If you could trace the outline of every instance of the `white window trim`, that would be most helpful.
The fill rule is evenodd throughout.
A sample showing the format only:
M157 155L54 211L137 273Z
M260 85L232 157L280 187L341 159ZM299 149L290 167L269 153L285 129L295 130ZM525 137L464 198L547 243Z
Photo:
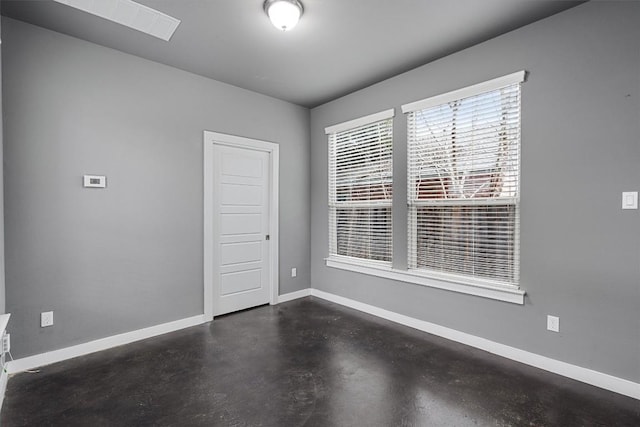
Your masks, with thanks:
M341 255L330 254L325 260L328 263L333 263L358 266L362 267L371 268L376 270L380 270L391 271L391 263L383 261L378 261L369 259L359 258Z
M526 291L506 285L493 284L489 281L483 281L454 275L430 273L403 270L382 266L376 266L371 263L354 262L347 258L331 257L325 259L326 266L330 267L374 276L428 287L446 290L501 301L523 305Z
M391 108L383 111L333 125L325 128L325 134L328 135L346 131L359 127L395 117L395 108ZM328 260L340 263L345 263L350 265L386 270L390 269L391 261L387 262L344 256L333 254L329 254ZM390 207L393 213L393 201L377 202L379 201L364 201L360 204L364 207ZM359 202L352 202L351 205L357 205ZM329 215L332 215L331 209L329 209ZM329 231L331 234L331 226L329 226ZM393 221L391 224L393 230Z
M329 135L329 134L342 132L373 123L391 118L395 116L395 109L390 109L379 112L355 119L330 126L325 128L325 134Z
M402 112L406 114L412 112L428 108L461 99L477 95L525 81L526 71L522 70L511 74L449 92L410 103L402 105Z
M415 269L403 270L391 269L391 278L389 274L380 275L378 271L359 271L359 272L427 286L519 304L524 304L524 296L526 292L517 285L505 284L495 281L423 269ZM526 78L526 71L522 70L517 72L439 95L402 105L401 109L404 114L432 107L456 100L478 95L512 85L524 82ZM489 202L491 204L515 204L517 211L520 209L519 190L518 197L508 200L496 200ZM441 205L488 203L484 200L482 201L442 201ZM516 245L515 249L517 258L519 258L519 221L517 221L515 233ZM428 205L436 205L439 203L433 201L422 203L418 201L414 203L415 206ZM416 233L408 233L408 245L416 244L410 240L415 239ZM331 262L333 267L357 271L344 264L338 266ZM415 227L415 219L408 218L408 227ZM514 267L519 270L519 262ZM518 154L518 163L522 160ZM519 277L519 271L515 274ZM330 262L326 260L329 267Z

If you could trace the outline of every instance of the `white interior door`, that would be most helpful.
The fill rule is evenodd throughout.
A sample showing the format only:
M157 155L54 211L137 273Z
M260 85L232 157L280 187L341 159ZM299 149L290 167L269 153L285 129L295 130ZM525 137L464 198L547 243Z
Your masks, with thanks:
M256 306L270 302L270 238L269 234L270 216L270 156L268 152L253 149L214 144L213 149L214 164L213 183L213 315L219 315Z

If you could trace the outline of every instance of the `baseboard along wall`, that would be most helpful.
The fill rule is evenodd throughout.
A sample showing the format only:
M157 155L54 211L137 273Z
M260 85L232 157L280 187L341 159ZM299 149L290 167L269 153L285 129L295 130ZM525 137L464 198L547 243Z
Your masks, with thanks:
M640 400L640 384L586 368L553 359L459 331L421 320L410 317L344 297L329 293L316 289L311 289L310 295L329 301L397 323L473 347L522 363L588 384L624 395Z
M7 370L9 374L17 373L81 356L160 335L197 325L205 323L204 315L198 315L192 317L178 320L108 337L69 347L44 353L26 357L14 360L7 363Z
M1 368L0 373L0 411L1 409L4 398L8 380L8 374L6 370Z
M312 288L309 288L278 296L278 304L305 297L312 296L379 317L400 324L467 345L522 363L579 381L640 400L640 384L586 368L553 359L435 324L407 316L354 300ZM28 370L69 359L197 325L207 322L203 314L192 317L113 336L62 349L14 360L7 363L7 372L11 374ZM7 373L3 372L0 378L0 402L4 395L7 379Z
M305 297L309 296L313 293L311 288L306 288L308 289L304 289L289 293L283 295L279 295L278 300L278 304Z

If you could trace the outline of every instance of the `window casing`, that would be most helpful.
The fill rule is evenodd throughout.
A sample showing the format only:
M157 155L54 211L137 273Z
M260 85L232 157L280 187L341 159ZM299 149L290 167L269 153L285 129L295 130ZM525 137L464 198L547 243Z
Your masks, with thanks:
M527 292L519 287L520 127L520 86L527 72L521 71L509 75L402 106L403 113L407 113L408 133L407 147L408 225L408 269L391 267L392 142L378 144L379 155L373 155L367 146L375 133L370 125L392 118L394 109L326 128L329 140L329 256L326 260L327 267L522 305ZM352 164L344 152L361 160ZM362 165L366 165L380 173L366 172ZM369 138L358 136L369 131ZM347 171L356 164L351 176ZM389 120L388 136L392 133Z
M524 71L462 90L403 106L403 111L408 113L408 266L410 270L449 280L518 288L519 278L520 84L524 78Z
M351 262L386 267L390 267L392 258L392 163L393 129L393 110L386 111L327 128L329 146L329 258L345 260Z

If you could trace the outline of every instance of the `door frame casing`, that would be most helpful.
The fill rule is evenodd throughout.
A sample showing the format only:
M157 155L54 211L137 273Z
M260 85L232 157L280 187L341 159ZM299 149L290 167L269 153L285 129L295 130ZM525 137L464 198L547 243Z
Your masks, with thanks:
M270 273L269 281L270 291L270 305L277 304L279 289L279 261L278 257L279 249L279 222L278 218L279 194L279 145L271 142L209 131L204 131L203 143L204 147L204 192L203 196L204 204L204 246L203 250L204 282L204 313L205 321L213 321L214 269L214 246L218 243L214 241L214 205L215 201L214 184L214 145L250 149L269 153L270 172L269 183L269 192L270 196L269 205L269 251L270 257L269 261Z

